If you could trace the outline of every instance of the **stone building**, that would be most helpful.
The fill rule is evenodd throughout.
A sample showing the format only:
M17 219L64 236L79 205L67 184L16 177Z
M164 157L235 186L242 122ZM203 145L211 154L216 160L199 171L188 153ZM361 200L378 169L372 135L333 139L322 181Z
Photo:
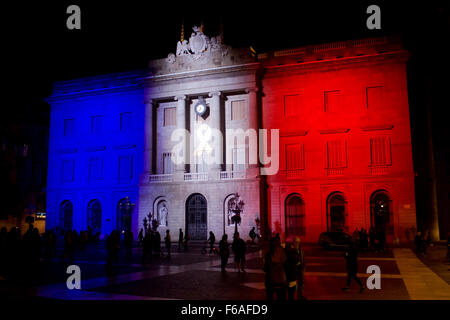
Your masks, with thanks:
M176 54L150 62L147 70L56 83L49 101L52 105L47 200L47 227L85 229L89 226L104 235L116 228L122 231L130 228L136 235L142 227L145 219L158 221L160 233L169 228L175 241L180 228L193 239L205 240L211 230L219 237L226 232L230 237L235 229L234 215L242 217L237 230L247 239L251 227L257 227L261 233L279 232L283 239L298 235L314 243L322 231L344 230L351 233L355 228L384 228L389 235L404 238L405 230L416 225L415 217L414 188L405 66L408 54L395 39L384 38L342 42L255 55L248 48L234 49L222 44L221 36L209 38L197 27L191 37L178 43Z

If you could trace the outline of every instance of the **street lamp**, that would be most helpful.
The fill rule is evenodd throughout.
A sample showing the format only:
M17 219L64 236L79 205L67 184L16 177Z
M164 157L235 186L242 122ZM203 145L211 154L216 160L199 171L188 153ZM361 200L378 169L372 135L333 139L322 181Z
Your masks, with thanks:
M241 222L241 214L243 210L245 204L240 198L240 194L236 193L235 192L234 197L230 203L229 210L234 214L231 218L231 223L232 221L235 225L235 235L238 231L238 226Z

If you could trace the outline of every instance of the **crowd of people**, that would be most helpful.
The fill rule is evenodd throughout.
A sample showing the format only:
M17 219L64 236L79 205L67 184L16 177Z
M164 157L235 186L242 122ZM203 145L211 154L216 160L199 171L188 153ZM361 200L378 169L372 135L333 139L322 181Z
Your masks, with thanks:
M380 252L380 253L385 251L386 237L385 230L375 230L372 226L368 233L366 229L362 228L359 230L356 228L352 235L352 241L355 248L360 251L371 251Z

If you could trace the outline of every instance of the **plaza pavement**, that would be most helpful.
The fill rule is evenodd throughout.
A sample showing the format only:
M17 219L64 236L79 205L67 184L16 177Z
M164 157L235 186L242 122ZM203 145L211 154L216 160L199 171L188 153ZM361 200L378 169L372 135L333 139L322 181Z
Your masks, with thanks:
M240 300L258 300L265 299L264 277L262 257L263 253L257 246L251 247L247 255L246 268L247 273L238 273L233 262L233 256L230 257L226 273L220 272L220 260L217 256L200 253L204 243L192 243L188 251L178 250L176 243L172 247L172 257L156 257L142 265L140 248L133 248L132 259L127 259L123 251L112 275L106 276L105 271L106 254L103 243L90 245L85 252L76 251L74 263L80 266L82 279L81 290L68 290L66 286L66 271L67 263L62 263L56 258L49 262L42 263L40 272L35 275L33 286L23 285L20 289L12 283L8 286L16 296L33 296L58 299L121 299L126 300L149 299ZM367 290L360 294L357 285L353 282L349 293L341 290L346 281L345 263L342 251L326 251L314 245L304 245L306 265L304 295L311 300L404 300L413 299L450 300L450 283L432 270L437 263L429 257L428 265L416 256L410 248L393 248L382 254L367 252L359 254L359 276L364 282L369 275L365 273L368 265L378 265L381 270L381 290ZM8 293L8 287L3 286L2 293ZM0 287L8 281L2 280ZM434 253L437 257L442 253Z

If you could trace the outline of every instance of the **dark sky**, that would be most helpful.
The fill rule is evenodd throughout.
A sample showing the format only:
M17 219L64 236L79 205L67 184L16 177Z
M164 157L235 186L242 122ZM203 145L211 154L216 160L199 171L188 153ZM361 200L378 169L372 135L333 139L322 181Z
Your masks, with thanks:
M40 100L51 93L51 84L55 81L105 73L131 70L145 67L149 59L166 57L168 53L174 52L179 39L181 21L184 16L186 34L190 35L192 26L204 21L206 34L215 36L219 31L220 21L224 21L224 42L235 47L252 46L259 51L332 41L397 33L403 35L407 46L411 49L419 52L428 50L436 35L435 31L445 13L448 29L448 3L443 1L432 4L425 2L419 5L412 1L318 1L211 1L205 2L189 1L181 2L167 1L122 1L118 2L86 0L56 1L15 1L2 9L3 34L3 50L7 56L3 60L7 73L3 73L7 81L6 94L11 102L5 108L21 113L23 109L46 107ZM366 29L366 7L371 4L378 4L381 8L382 29L374 31ZM66 25L66 9L72 3L81 7L82 30L67 30Z

